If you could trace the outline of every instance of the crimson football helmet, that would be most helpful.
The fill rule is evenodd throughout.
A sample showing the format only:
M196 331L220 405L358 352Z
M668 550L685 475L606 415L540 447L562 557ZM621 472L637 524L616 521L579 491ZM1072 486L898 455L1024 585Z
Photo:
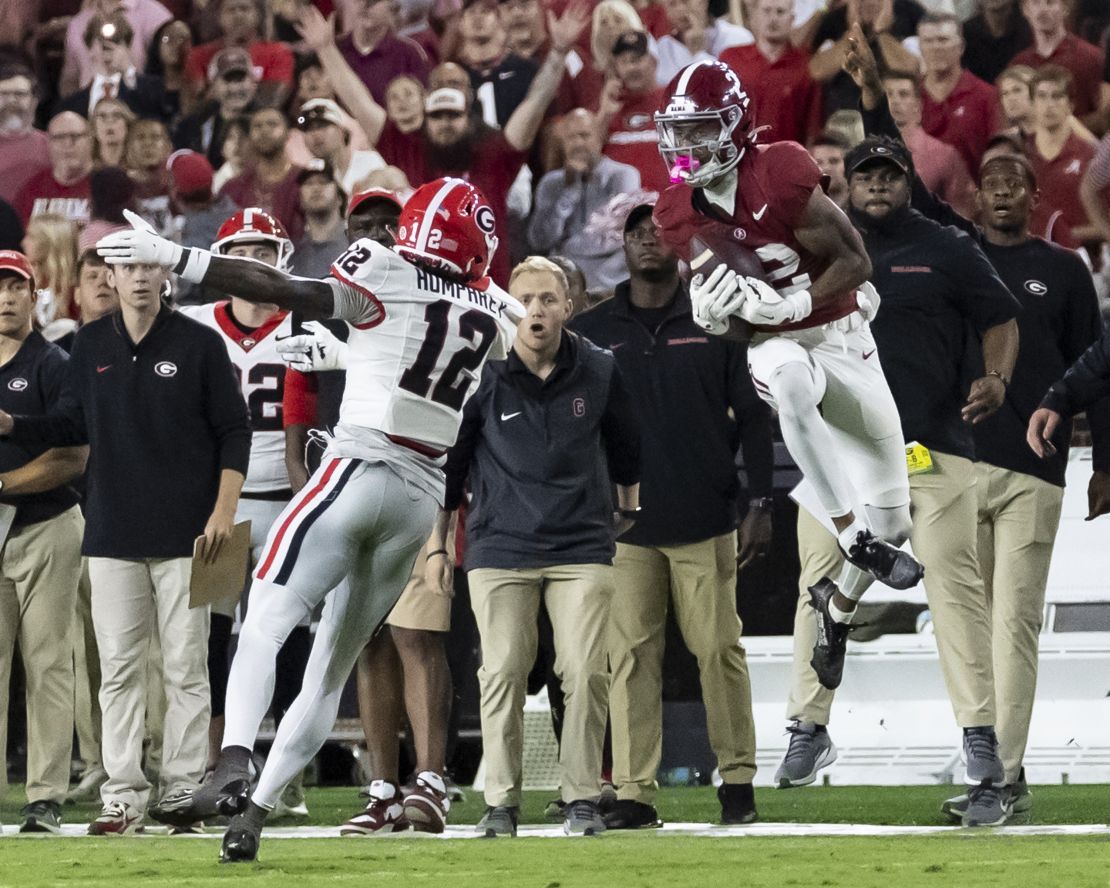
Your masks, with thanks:
M413 193L403 208L399 219L395 250L409 259L415 259L471 282L484 276L498 246L494 214L483 195L473 184L457 178L440 178L424 184Z
M750 99L734 70L718 60L705 60L686 66L672 80L666 89L663 104L654 116L659 137L659 150L670 172L672 182L683 182L693 187L703 187L736 167L754 138Z
M278 256L276 267L287 272L294 249L294 245L280 221L273 215L259 208L253 207L242 209L227 219L218 230L217 239L211 247L215 253L226 254L234 244L262 242L272 243L277 249Z

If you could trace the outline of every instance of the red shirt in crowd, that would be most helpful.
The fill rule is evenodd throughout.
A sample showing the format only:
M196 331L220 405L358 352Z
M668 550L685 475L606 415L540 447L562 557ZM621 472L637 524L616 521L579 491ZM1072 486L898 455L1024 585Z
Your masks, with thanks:
M643 188L661 193L670 185L668 170L658 151L658 136L653 116L663 99L663 89L658 89L650 92L625 97L620 109L613 117L610 123L608 139L603 149L605 155L619 162L631 165L639 171Z
M49 169L49 139L45 132L32 128L26 133L11 137L0 136L0 198L12 204L24 183L33 176Z
M390 82L401 74L411 75L426 85L429 68L428 60L423 50L410 39L387 35L368 53L363 54L355 46L351 35L347 35L338 41L338 48L346 61L370 91L375 101L380 105L385 106L385 93Z
M970 171L977 171L987 144L997 130L998 101L995 88L976 77L965 69L948 97L939 102L931 97L927 89L922 88L922 128L930 135L957 148Z
M228 195L240 208L258 207L274 215L283 225L293 241L297 240L303 232L303 218L300 206L299 186L296 179L301 167L292 165L285 178L275 184L266 183L257 176L255 170L249 169L226 182L219 193Z
M27 179L15 198L13 205L25 227L32 217L48 213L61 215L82 225L88 223L90 216L90 175L86 176L67 186L55 180L52 170L48 167Z
M788 46L778 60L770 61L755 44L730 48L721 53L720 60L737 72L744 87L755 87L748 92L754 106L754 118L758 126L770 126L767 141L791 140L804 144L821 129L822 121L822 91L809 74L808 64L809 55L804 49Z
M952 206L962 215L971 219L976 213L974 202L975 186L964 161L956 148L927 134L921 126L902 131L902 138L911 152L915 171L928 189Z
M424 137L421 130L406 134L400 132L392 121L387 121L376 147L386 163L399 167L405 173L413 187L442 176L457 176L473 183L483 194L494 212L499 246L490 268L489 276L500 286L507 287L510 269L507 201L510 189L527 158L527 154L514 149L500 131L488 131L474 148L471 165L468 170L435 168L425 160Z
M1072 133L1068 138L1059 154L1051 160L1046 159L1038 152L1034 136L1026 138L1026 153L1035 173L1040 197L1032 213L1031 229L1038 230L1057 209L1061 212L1063 220L1072 229L1088 225L1088 217L1079 195L1079 186L1084 173L1096 150L1092 146Z
M1071 72L1073 79L1073 89L1074 113L1080 117L1090 114L1099 107L1101 85L1103 80L1104 55L1097 47L1069 33L1049 57L1040 56L1034 45L1029 47L1016 55L1011 61L1011 65L1025 65L1035 68L1050 64L1061 66Z
M291 49L285 43L258 41L251 44L248 48L253 66L260 72L260 80L265 81L278 82L291 85L293 80L294 60ZM190 51L186 61L185 70L186 79L195 84L206 84L209 64L218 52L224 48L224 41L220 39L195 47Z

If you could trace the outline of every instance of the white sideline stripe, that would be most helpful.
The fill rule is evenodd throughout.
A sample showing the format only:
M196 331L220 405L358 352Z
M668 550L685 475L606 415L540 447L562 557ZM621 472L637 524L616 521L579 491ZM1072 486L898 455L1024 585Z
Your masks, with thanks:
M668 823L661 830L636 830L636 834L656 834L718 838L741 837L768 837L935 836L948 834L1026 836L1110 836L1110 826L1101 824L1081 825L1035 825L972 829L966 829L956 826L920 826L849 824L764 823L744 826L715 826L703 823ZM474 839L480 838L471 824L447 825L445 833L438 836L421 833L405 832L373 837L375 842L399 839L410 840ZM264 839L299 839L340 838L337 827L274 827L265 829ZM520 825L517 835L534 838L565 838L561 824L544 825ZM31 841L50 836L46 834L22 835L13 832L14 827L9 823L0 839L19 838ZM85 837L86 826L81 824L63 825L63 835L69 837ZM223 829L214 827L199 835L174 837L182 839L210 839L223 837ZM168 827L147 825L145 835L166 836ZM364 839L360 837L344 837L344 841L353 843ZM88 837L103 841L104 837Z

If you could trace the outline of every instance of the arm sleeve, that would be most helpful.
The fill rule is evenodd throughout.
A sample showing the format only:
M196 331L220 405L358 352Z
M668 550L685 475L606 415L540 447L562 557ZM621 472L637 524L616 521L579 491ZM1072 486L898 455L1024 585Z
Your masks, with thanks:
M220 456L219 463L221 470L228 469L247 475L252 435L248 408L236 379L230 358L225 347L216 335L206 337L207 354L205 365L207 396L207 416L209 424L218 443Z
M1069 254L1068 259L1071 272L1068 290L1067 318L1060 349L1069 362L1073 362L1082 355L1083 351L1098 341L1100 333L1100 318L1097 296L1092 279L1085 265L1076 257ZM1092 457L1095 470L1110 471L1110 396L1104 396L1089 403L1085 408L1092 437Z
M332 287L334 300L333 319L345 320L359 329L370 329L385 320L386 311L380 297L390 271L392 252L367 238L362 238L350 246L332 265L327 283Z
M957 232L949 260L949 272L955 284L953 289L957 296L957 306L961 313L981 332L1015 318L1021 310L1020 304L1011 293L979 246L963 232Z
M68 360L60 360L50 369L47 384L47 399L51 406L49 413L31 416L17 416L9 439L16 443L31 446L63 447L85 445L88 441L84 415L80 399L82 372L80 368L87 351L84 339L79 331L74 341L73 351Z
M612 365L608 399L600 426L603 445L605 449L610 478L613 483L624 486L639 483L641 476L641 437L638 416L614 358Z
M1052 385L1040 405L1066 416L1080 412L1093 402L1110 394L1110 336L1104 325L1101 337L1089 347L1068 370L1062 379Z
M737 463L742 464L747 476L747 489L750 497L770 497L773 493L774 450L771 413L770 408L760 399L755 391L747 366L747 350L745 346L732 347L727 367L729 392L729 403L733 411L739 432L740 451L737 455Z
M287 368L284 379L282 408L283 414L283 426L287 428L296 425L313 426L316 420L317 412L317 384L313 375Z
M456 443L449 449L445 466L446 482L444 507L446 511L453 511L459 508L463 501L471 463L480 436L482 424L481 405L484 401L483 393L480 391L466 403Z

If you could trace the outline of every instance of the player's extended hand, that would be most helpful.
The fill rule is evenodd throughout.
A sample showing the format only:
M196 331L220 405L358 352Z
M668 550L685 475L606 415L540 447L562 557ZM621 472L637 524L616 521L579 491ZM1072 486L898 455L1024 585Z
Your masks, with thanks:
M1057 451L1051 439L1055 434L1063 418L1059 413L1048 408L1037 408L1031 417L1027 429L1027 442L1031 449L1042 459L1055 455Z
M738 570L742 570L757 560L766 556L769 552L772 536L772 522L770 513L756 508L751 508L739 526L737 558Z
M306 333L282 338L276 341L276 349L282 361L292 369L305 373L346 369L348 345L340 340L324 325L315 320L302 325Z
M1085 520L1090 521L1102 515L1110 513L1110 472L1095 470L1092 474L1088 487L1088 515Z
M1005 400L1006 386L998 376L988 375L976 379L971 385L968 398L962 411L963 420L972 424L976 424L989 417L1001 407Z
M729 316L740 307L744 299L738 276L723 264L716 267L707 279L702 274L696 274L691 281L690 293L693 319L701 327L713 335L722 335L729 330Z
M133 225L132 229L115 232L106 236L98 241L96 247L98 254L109 264L150 264L173 268L180 261L183 250L181 246L158 235L146 221L130 210L124 210L124 217Z
M5 436L10 435L14 427L14 420L12 416L6 412L0 410L0 436Z
M200 544L199 555L205 563L213 563L218 556L223 546L231 537L235 521L234 512L228 513L218 508L210 516L205 528Z
M740 317L752 324L775 326L801 320L808 316L812 310L812 297L808 291L803 290L787 295L781 294L768 284L754 277L741 278L741 285L745 298L739 312Z

